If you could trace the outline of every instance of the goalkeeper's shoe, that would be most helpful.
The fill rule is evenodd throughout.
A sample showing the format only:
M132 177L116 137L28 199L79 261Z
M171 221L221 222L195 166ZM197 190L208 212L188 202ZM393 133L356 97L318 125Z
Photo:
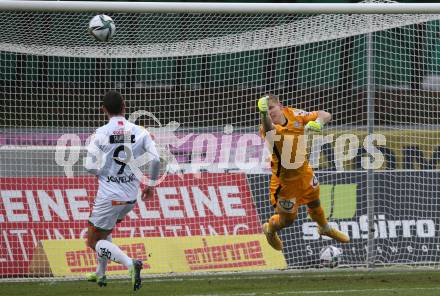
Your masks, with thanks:
M131 277L132 282L133 286L133 290L136 291L140 289L141 287L141 278L140 273L143 267L143 265L142 261L134 259L133 258L133 263L131 267L129 269L129 274Z
M328 230L323 230L325 229L320 226L318 226L318 232L320 235L324 235L332 238L342 243L348 243L350 240L349 236L333 227L329 227Z
M276 232L270 232L269 229L269 223L267 222L263 224L263 231L266 237L267 241L275 250L282 251L283 245L283 244Z

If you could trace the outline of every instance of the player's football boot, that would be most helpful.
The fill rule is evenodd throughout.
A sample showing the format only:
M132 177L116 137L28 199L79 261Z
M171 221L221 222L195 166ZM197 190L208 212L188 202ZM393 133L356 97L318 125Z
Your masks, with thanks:
M89 272L91 273L86 273L85 278L86 276L87 281L91 282L95 282L99 285L97 286L103 287L107 286L107 279L105 275L101 277L98 277L96 273L97 272Z
M266 237L267 241L275 250L282 251L283 245L283 244L276 232L270 232L269 229L269 223L267 222L263 224L263 231Z
M140 273L143 267L143 265L142 261L134 259L133 260L133 264L130 268L129 270L129 274L131 277L132 282L133 286L133 290L136 291L140 289L141 287L141 278Z
M97 283L99 287L106 287L107 285L107 279L105 275L101 276L103 277L98 277L97 279Z
M342 243L348 243L350 240L349 236L333 227L329 227L327 231L325 231L322 227L318 226L318 232L320 235L324 235L332 238Z
M97 280L97 276L96 272L89 272L91 273L86 273L85 277L87 281L92 282L96 282Z

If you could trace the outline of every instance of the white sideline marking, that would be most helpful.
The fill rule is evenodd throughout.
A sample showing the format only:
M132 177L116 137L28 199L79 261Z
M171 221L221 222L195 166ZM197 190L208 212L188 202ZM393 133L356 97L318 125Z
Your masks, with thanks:
M415 291L422 290L440 290L440 287L425 288L421 287L414 288L384 288L362 289L338 290L313 290L315 291L309 290L298 291L278 292L251 293L221 294L187 294L182 296L222 296L226 295L233 296L245 296L266 295L286 295L303 294L301 295L308 294L327 294L356 293L360 293L383 292L393 292L413 290Z
M325 277L329 278L336 277L341 277L342 275L345 277L375 276L380 276L381 272L375 273L369 273L365 272L346 274L341 271L341 273L329 274L312 274L312 272L303 274L294 274L286 275L281 273L269 274L265 273L261 275L257 275L249 276L245 274L237 274L238 277L242 277L247 280L255 280L277 278L281 276L289 278L318 278ZM232 281L236 279L227 275L222 276L203 275L199 277L185 277L171 278L173 277L165 278L147 278L149 282L165 282L198 281L204 281L207 279L211 279L219 281ZM385 276L407 274L411 271L405 272L387 272Z

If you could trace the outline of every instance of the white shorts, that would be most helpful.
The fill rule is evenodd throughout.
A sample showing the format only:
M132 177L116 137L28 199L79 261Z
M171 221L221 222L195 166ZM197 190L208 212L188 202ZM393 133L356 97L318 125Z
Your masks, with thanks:
M92 211L89 218L89 223L99 230L103 230L108 231L113 229L118 221L120 221L133 209L136 204L136 200L127 202L122 202L103 199L98 199L100 200L95 200Z

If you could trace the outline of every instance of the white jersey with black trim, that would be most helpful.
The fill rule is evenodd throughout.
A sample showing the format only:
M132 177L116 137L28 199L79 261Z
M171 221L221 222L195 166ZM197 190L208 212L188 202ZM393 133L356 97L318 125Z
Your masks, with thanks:
M115 116L110 118L109 122L105 125L97 129L92 140L87 149L86 169L91 173L97 175L99 181L99 185L96 199L106 199L118 201L134 201L139 193L140 181L133 165L137 165L135 161L145 157L149 160L159 161L159 157L155 144L147 130L126 120L123 116Z

